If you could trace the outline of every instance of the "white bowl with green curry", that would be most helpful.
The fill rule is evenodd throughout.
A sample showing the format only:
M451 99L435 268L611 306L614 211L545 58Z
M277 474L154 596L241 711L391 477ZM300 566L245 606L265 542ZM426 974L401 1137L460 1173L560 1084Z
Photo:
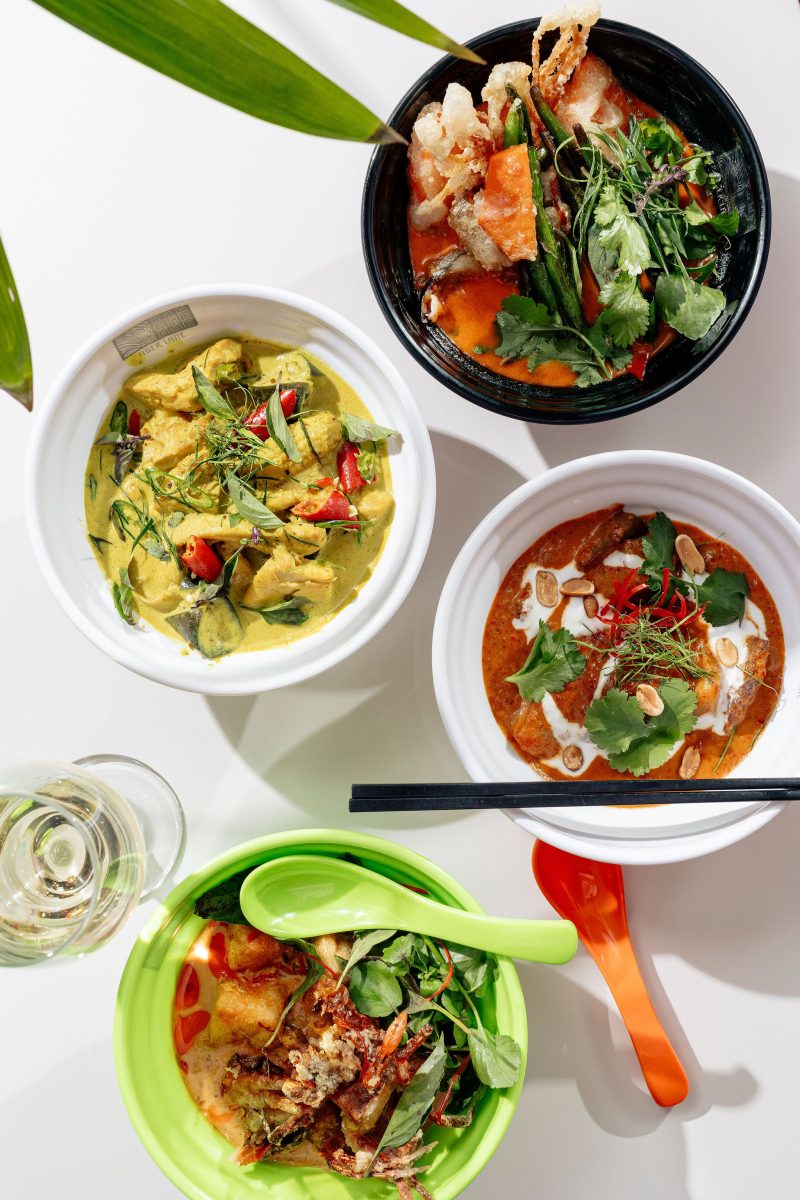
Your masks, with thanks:
M94 338L66 368L39 412L30 461L29 506L32 539L47 580L68 615L86 636L115 660L158 682L210 694L245 694L295 683L331 667L367 641L392 617L413 584L427 549L435 504L435 476L429 437L407 386L379 349L349 322L312 301L273 289L239 286L198 288L166 296L120 318Z

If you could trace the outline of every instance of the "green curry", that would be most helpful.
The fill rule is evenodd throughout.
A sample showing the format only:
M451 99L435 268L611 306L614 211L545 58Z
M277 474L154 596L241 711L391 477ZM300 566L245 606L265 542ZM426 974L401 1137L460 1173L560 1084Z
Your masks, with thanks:
M387 443L396 433L378 425L351 387L307 351L244 337L226 337L128 379L89 456L85 488L87 531L100 567L109 580L119 617L134 625L141 619L167 635L180 638L208 658L287 644L314 631L352 599L369 576L385 542L393 510Z

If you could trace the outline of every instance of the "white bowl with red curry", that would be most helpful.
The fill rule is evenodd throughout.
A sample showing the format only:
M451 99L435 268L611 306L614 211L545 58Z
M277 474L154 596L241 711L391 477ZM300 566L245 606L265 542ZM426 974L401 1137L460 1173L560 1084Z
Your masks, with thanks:
M793 632L800 621L800 524L774 500L743 477L701 460L664 452L626 451L593 456L561 466L520 487L485 518L457 558L441 596L434 634L433 658L437 698L447 730L466 770L474 780L692 778L795 774L800 760L795 731L800 658ZM547 820L580 836L648 839L731 826L760 806L735 803L631 809L605 807L559 810Z

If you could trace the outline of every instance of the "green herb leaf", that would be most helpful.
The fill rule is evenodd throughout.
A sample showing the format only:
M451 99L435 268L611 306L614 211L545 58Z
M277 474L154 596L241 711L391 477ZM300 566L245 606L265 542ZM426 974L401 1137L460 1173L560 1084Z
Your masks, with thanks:
M599 228L598 245L611 254L616 253L619 269L629 275L638 276L652 264L646 235L622 198L613 182L608 182L603 189L594 211L594 222Z
M302 456L293 438L283 413L280 399L281 389L280 376L267 405L266 416L267 426L271 437L287 457L292 461L298 463L302 462Z
M403 1091L375 1152L375 1158L382 1150L405 1145L419 1130L433 1103L442 1081L446 1064L446 1053L444 1039L440 1036L429 1056L415 1074L407 1088Z
M749 587L745 574L738 572L731 572L723 568L715 568L704 581L694 587L697 604L705 604L704 618L711 626L720 626L742 621L745 610L745 601L749 594Z
M502 342L492 351L502 358L509 359L527 357L530 371L545 361L558 360L566 363L576 372L576 386L581 387L590 386L609 376L605 368L604 350L599 350L591 338L592 331L586 336L567 326L560 325L544 306L527 297L514 295L504 298L496 319ZM605 345L604 335L600 337Z
M128 425L128 410L124 401L119 400L115 406L110 419L109 427L111 434L123 435L127 433ZM103 444L103 438L98 440L97 444Z
M485 63L484 59L468 48L455 41L395 0L332 0L338 5L403 34L433 46L462 59L477 63Z
M245 925L249 924L243 914L239 899L241 888L245 880L254 868L250 867L214 886L199 896L194 905L194 914L203 919Z
M620 272L616 277L602 287L599 294L599 299L606 307L602 315L604 328L615 344L620 347L628 347L634 341L646 333L649 323L649 304L640 289L637 277Z
M518 1080L521 1068L521 1049L512 1037L502 1034L494 1034L483 1028L470 1030L467 1039L473 1066L478 1079L489 1087L499 1089L510 1087Z
M237 415L230 403L216 388L201 369L192 364L192 374L198 397L205 411L221 420L228 421L237 421Z
M693 341L704 336L725 309L725 295L719 290L676 275L662 275L658 277L655 290L656 307L663 320L678 332Z
M5 390L30 411L33 404L33 384L31 352L25 318L13 275L3 245L0 240L0 389Z
M572 634L565 627L554 631L541 619L538 632L525 663L519 671L506 679L516 685L522 698L529 702L540 702L546 693L557 693L582 674L586 665L586 659Z
M398 931L394 930L379 929L362 933L354 940L351 953L339 977L337 988L341 986L353 967L358 963L377 945L395 936Z
M646 717L634 696L613 688L590 705L585 718L586 729L594 743L609 753L609 763L614 770L640 776L660 766L670 758L675 746L696 724L696 696L689 684L682 679L666 679L657 690L664 704L664 711L656 717Z
M647 152L653 166L658 167L666 163L674 164L683 157L683 144L680 138L668 121L662 117L641 119L637 124L642 146Z
M89 539L99 553L104 554L105 552L105 547L112 543L107 539L90 534L88 534Z
M224 487L233 504L235 513L239 519L247 521L256 527L263 530L270 530L282 527L283 521L264 504L250 487L229 470L225 473Z
M675 543L676 532L673 523L663 512L659 511L648 521L648 532L642 543L644 560L640 573L659 578L659 583L663 576L665 567L672 571L674 565Z
M312 602L304 597L293 596L271 606L259 608L243 605L245 609L259 613L268 624L294 626L300 625L309 620L309 614L304 611L305 607Z
M380 443L393 436L397 436L397 431L374 423L354 414L342 413L340 419L343 439L357 444L365 442Z
M264 1049L270 1046L278 1035L287 1015L295 1004L324 974L324 968L315 956L306 955L306 976L302 983L298 985L290 995L269 1038L264 1043Z
M395 975L383 960L371 960L355 964L351 972L348 983L350 995L358 1011L365 1015L373 1017L385 1017L398 1009L403 999L402 991Z
M119 572L119 582L112 585L112 596L115 608L121 618L129 625L135 626L137 622L132 608L133 592L130 581L127 568L121 568Z
M524 357L532 352L537 335L551 332L557 322L545 305L536 302L528 297L513 295L505 298L496 319L501 335L501 343L492 351L502 359L512 359Z
M587 251L590 265L597 281L601 287L608 283L616 276L618 269L618 254L600 243L600 227L593 223L590 227L587 240Z
M87 477L87 487L90 495L90 499L94 502L97 492L97 480L93 473Z

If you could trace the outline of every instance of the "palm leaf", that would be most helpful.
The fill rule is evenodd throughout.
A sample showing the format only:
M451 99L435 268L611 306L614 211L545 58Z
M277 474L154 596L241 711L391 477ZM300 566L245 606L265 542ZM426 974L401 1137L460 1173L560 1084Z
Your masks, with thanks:
M478 63L486 61L470 49L458 43L395 0L331 0L336 4L403 34L443 50L459 58Z
M0 242L0 387L21 402L29 411L32 407L32 368L30 346L24 317L12 272L1 241Z
M311 134L354 141L387 142L403 140L364 105L266 33L217 0L35 0L42 7L108 45L178 81L217 100L266 121Z

